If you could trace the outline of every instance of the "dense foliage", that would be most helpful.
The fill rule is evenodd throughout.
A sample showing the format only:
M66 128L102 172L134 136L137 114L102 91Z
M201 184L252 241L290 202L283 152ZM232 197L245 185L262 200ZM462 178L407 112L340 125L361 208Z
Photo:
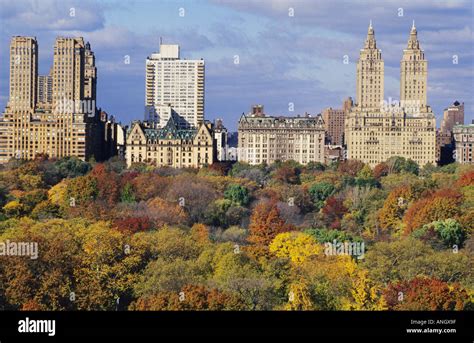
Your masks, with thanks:
M123 162L115 159L103 163L85 162L72 158L54 160L43 157L32 161L13 160L0 168L0 242L37 242L38 258L8 255L0 249L0 309L49 310L391 310L460 310L473 308L474 284L474 242L472 235L474 220L474 168L455 164L442 167L427 166L420 168L412 161L394 157L372 169L358 161L347 161L327 166L317 163L302 166L293 161L254 166L241 163L217 164L198 170L182 170L155 168L140 164L125 169ZM364 255L327 254L327 246L336 242L363 243Z

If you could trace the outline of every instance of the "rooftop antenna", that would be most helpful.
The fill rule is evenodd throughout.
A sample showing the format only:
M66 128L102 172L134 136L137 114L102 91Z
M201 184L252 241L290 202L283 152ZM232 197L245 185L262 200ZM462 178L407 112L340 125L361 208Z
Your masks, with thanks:
M415 20L413 20L412 26L412 30L415 29Z
M370 18L369 27L370 28L372 28L372 21Z
M162 37L160 35L160 45L162 45Z

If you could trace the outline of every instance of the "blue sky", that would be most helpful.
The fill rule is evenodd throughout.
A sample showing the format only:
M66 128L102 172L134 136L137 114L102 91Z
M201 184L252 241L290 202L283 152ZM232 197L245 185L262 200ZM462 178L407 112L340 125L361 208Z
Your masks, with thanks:
M428 101L437 116L439 125L443 109L456 100L465 101L467 123L474 119L474 69L473 0L366 0L356 1L334 0L181 0L92 1L84 0L0 0L0 108L4 108L8 99L9 43L12 35L37 36L40 52L40 74L46 74L51 66L54 40L56 36L84 36L95 52L98 71L98 105L124 123L143 118L145 63L146 56L158 49L160 36L164 43L180 44L182 57L203 58L206 62L206 82L205 119L223 118L226 126L235 131L240 114L249 110L251 104L263 103L268 114L294 115L306 112L316 114L326 107L341 107L343 99L348 96L355 98L355 64L366 37L368 22L372 20L378 45L385 61L385 98L399 99L399 63L408 38L412 20L416 21L419 38L429 64L428 89ZM344 55L349 56L349 64L343 64ZM124 64L126 54L130 57L130 64ZM294 103L294 112L289 111L289 103ZM453 55L457 56L459 64L453 64ZM73 7L76 16L69 15ZM233 62L238 54L239 64ZM288 16L291 8L295 16Z

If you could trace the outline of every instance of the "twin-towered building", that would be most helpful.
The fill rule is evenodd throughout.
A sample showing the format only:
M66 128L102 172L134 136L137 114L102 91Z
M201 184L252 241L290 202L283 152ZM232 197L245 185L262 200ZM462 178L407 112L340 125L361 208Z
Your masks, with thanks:
M303 164L310 162L325 162L324 149L329 150L345 145L348 159L356 159L373 166L387 160L394 155L413 160L422 166L428 163L436 164L436 126L435 117L431 109L427 104L427 62L417 36L417 31L413 22L407 46L403 53L400 70L400 101L384 100L384 63L381 51L377 46L374 28L370 22L366 40L357 64L356 83L356 104L349 97L344 103L342 109L323 109L322 116L308 117L269 117L257 112L242 116L239 122L239 160L252 164L271 163L277 160L293 159Z
M38 75L38 43L35 37L16 36L12 38L10 46L10 77L9 100L0 121L0 163L6 163L12 158L33 159L40 154L46 154L50 157L57 158L68 156L76 156L84 160L94 157L99 160L107 157L102 150L104 138L104 124L96 107L96 75L95 58L90 46L81 37L77 38L58 37L55 42L53 65L49 75Z
M345 138L347 150L347 158L359 160L372 166L385 161L393 156L399 156L411 159L422 166L436 163L436 124L435 117L431 109L427 104L427 61L418 41L416 28L413 22L409 37L407 47L404 51L400 65L400 101L384 100L384 64L381 51L377 46L374 29L370 23L364 47L360 52L360 56L357 64L356 103L346 118L345 127Z

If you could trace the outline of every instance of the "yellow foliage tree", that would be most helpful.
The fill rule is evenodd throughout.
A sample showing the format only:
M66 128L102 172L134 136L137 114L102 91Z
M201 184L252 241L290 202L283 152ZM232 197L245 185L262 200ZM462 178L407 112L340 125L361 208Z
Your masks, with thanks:
M269 247L270 252L279 257L288 258L295 264L302 264L308 257L317 255L322 252L322 248L312 236L301 232L287 232L285 233L278 234L270 244Z
M295 310L299 311L304 310L313 310L314 308L311 298L310 290L308 286L305 282L300 280L300 281L292 283L289 288L289 295L287 304L285 306L285 310Z
M352 284L350 292L351 293L351 297L343 302L343 310L369 310L373 311L382 310L386 310L387 306L380 289L368 276L368 271L362 269L352 270Z

